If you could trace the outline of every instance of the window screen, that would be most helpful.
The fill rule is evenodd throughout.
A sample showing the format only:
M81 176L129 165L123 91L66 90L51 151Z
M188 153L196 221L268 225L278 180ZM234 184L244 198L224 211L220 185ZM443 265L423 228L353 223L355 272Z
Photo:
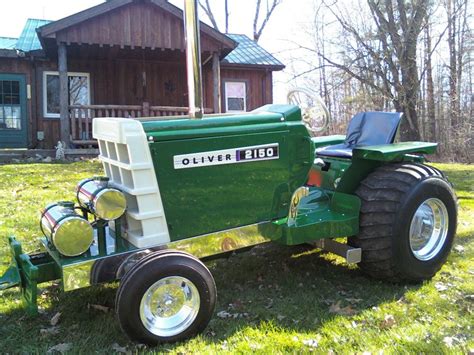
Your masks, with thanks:
M239 112L246 111L246 82L225 82L225 88L226 112Z

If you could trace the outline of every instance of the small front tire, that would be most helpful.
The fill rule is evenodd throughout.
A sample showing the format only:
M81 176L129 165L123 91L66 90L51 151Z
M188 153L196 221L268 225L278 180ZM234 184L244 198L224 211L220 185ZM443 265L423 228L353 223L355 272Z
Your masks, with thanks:
M116 311L122 329L132 340L151 345L156 345L160 343L181 341L189 338L204 330L211 318L216 304L216 289L214 280L211 273L201 261L186 253L175 251L160 251L147 256L128 271L122 280L116 298Z

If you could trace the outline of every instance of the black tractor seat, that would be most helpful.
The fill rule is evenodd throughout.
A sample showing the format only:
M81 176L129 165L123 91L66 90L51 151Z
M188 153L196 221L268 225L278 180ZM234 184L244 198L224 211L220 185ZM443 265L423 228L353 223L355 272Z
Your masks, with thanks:
M355 115L351 120L348 126L345 141L342 143L328 146L316 149L317 156L321 156L347 158L352 158L352 150L357 147L380 145L393 143L403 114L398 112L363 112Z

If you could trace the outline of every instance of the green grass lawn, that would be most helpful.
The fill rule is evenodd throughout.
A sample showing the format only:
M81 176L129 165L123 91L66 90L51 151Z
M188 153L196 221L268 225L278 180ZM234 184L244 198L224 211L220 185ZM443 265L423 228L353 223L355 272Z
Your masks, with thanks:
M74 353L154 351L180 353L198 352L210 353L237 352L284 353L288 352L351 353L355 352L414 353L429 352L444 353L468 353L474 349L474 165L437 164L448 176L454 184L460 202L458 233L449 261L432 280L418 285L396 285L367 279L356 267L349 267L338 257L324 254L307 247L287 247L276 245L264 245L226 259L212 262L208 264L216 280L218 292L218 303L215 315L204 334L183 343L165 345L154 349L131 343L120 330L114 315L114 300L117 284L79 290L63 294L57 284L50 284L43 288L39 301L41 313L38 317L29 317L23 312L19 295L15 289L4 292L0 298L0 353L44 353L54 347ZM80 179L100 174L102 170L99 162L85 162L65 164L0 165L0 272L6 268L9 258L6 237L14 233L28 251L37 250L39 209L51 202L74 198L74 187ZM59 311L60 315L56 326L51 326L51 320ZM232 317L220 318L216 313L225 311Z

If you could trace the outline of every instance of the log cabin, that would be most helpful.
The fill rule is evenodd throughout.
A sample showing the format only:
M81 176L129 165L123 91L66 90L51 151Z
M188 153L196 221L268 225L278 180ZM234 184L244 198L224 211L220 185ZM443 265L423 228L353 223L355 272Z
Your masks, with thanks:
M185 43L182 10L163 0L111 0L56 21L28 19L19 38L0 37L0 148L33 148L52 149L60 139L72 148L89 147L96 144L92 137L91 124L94 117L144 117L186 115L188 108L185 59ZM259 45L244 35L224 34L201 22L200 29L204 106L206 113L234 112L249 111L272 101L272 72L284 69L284 65Z

